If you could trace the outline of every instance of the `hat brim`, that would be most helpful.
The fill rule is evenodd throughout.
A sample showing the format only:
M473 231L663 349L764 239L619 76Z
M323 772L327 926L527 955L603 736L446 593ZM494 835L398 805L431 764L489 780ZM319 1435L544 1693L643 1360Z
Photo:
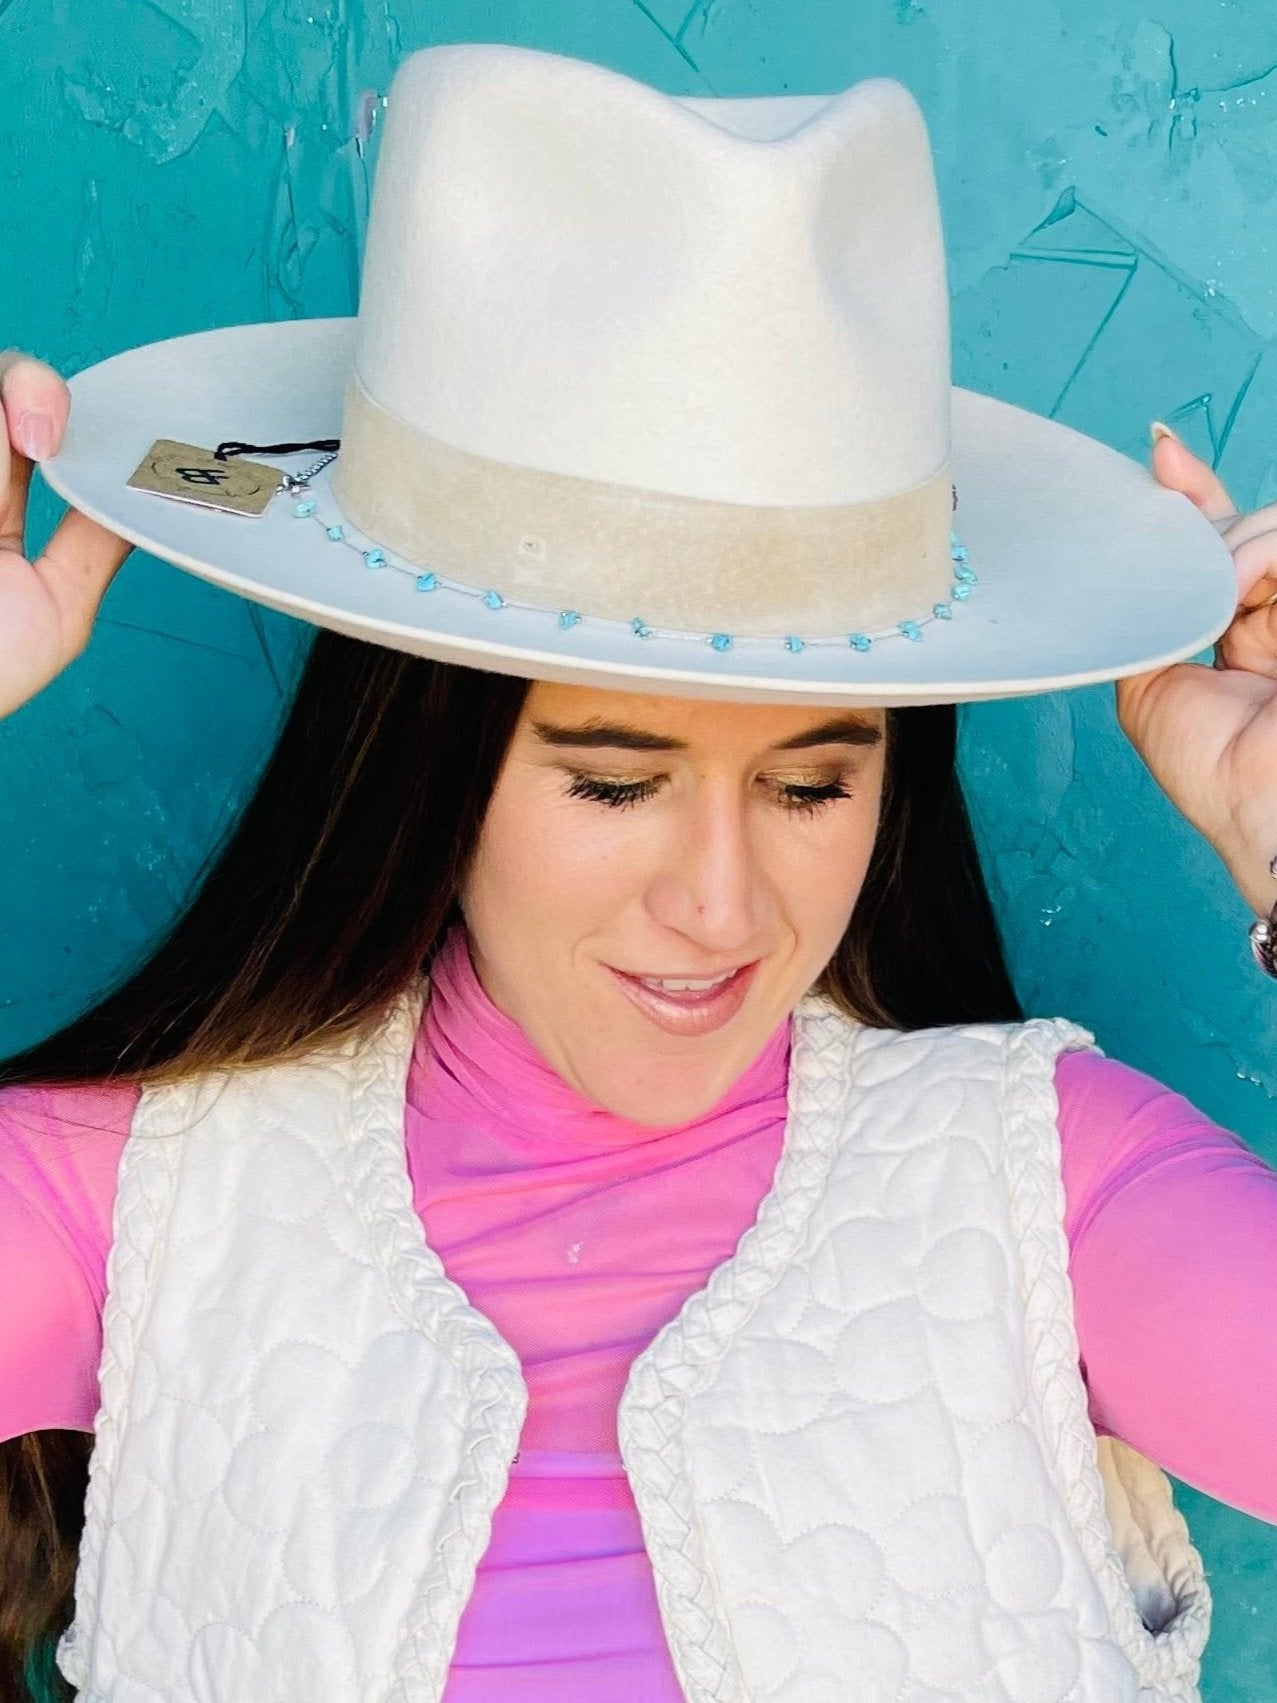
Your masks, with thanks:
M209 447L230 439L261 443L338 437L356 320L337 317L232 326L145 345L96 364L70 379L73 409L61 452L40 466L49 484L63 499L149 553L258 603L351 636L417 654L488 670L637 692L855 707L959 702L1017 696L1102 682L1186 659L1208 647L1228 625L1237 604L1231 553L1188 498L1159 486L1145 467L1092 438L1009 404L958 387L953 390L953 471L960 502L955 520L979 583L950 619L929 622L920 643L892 636L864 651L822 643L791 653L780 643L744 640L719 653L701 639L639 638L620 623L585 621L564 630L552 612L488 606L479 598L442 589L423 596L412 572L371 570L349 545L332 544L281 495L257 518L232 515L127 487L127 480L157 437ZM312 484L321 512L339 516L324 472ZM310 457L266 458L298 472Z

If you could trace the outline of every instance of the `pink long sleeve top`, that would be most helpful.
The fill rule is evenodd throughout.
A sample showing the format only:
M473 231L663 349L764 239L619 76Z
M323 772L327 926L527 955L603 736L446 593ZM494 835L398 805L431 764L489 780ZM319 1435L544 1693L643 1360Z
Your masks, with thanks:
M443 1703L680 1703L633 1498L617 1451L616 1410L631 1361L735 1247L771 1184L784 1132L789 1035L786 1023L717 1107L689 1125L656 1131L595 1109L561 1081L482 991L459 932L442 954L408 1074L405 1138L417 1209L446 1270L519 1354L530 1394L520 1449L461 1623ZM1062 1056L1056 1074L1077 1324L1094 1421L1188 1482L1255 1515L1277 1522L1277 1453L1272 1446L1277 1367L1277 1174L1183 1099L1136 1071L1091 1052ZM0 1439L42 1428L92 1429L116 1168L138 1095L134 1088L22 1088L0 1091Z

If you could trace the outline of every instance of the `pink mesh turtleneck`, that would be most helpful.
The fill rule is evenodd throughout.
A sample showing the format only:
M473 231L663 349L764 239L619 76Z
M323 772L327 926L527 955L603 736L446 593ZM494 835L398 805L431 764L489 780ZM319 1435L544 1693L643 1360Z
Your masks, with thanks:
M681 1696L666 1649L636 1510L616 1450L616 1407L632 1359L735 1247L771 1182L783 1139L789 1035L785 1024L719 1105L692 1125L657 1132L592 1108L562 1082L480 988L460 933L442 954L409 1072L404 1130L416 1205L444 1267L520 1355L530 1403L516 1464L460 1626L444 1703L676 1703ZM1277 1376L1277 1176L1237 1141L1148 1077L1091 1053L1063 1057L1056 1073L1077 1322L1095 1421L1190 1482L1265 1519L1277 1520L1277 1459L1269 1447ZM14 1089L0 1091L0 1438L49 1427L92 1428L115 1169L137 1099L136 1089Z
M520 1450L616 1451L616 1411L630 1362L713 1267L731 1254L769 1186L779 1157L786 1102L788 1024L777 1030L753 1064L714 1109L689 1125L663 1131L621 1119L590 1105L547 1066L517 1026L484 995L459 932L446 946L413 1060L425 1090L408 1109L407 1142L416 1206L447 1270L518 1352L529 1388L529 1408Z

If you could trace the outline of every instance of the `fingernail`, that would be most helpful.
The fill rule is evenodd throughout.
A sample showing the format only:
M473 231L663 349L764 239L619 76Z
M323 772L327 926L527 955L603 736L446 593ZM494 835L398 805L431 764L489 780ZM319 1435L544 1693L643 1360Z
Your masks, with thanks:
M1163 422L1155 420L1150 424L1150 441L1155 445L1164 438L1168 437L1179 443L1183 441L1172 429Z
M33 460L41 460L54 453L55 427L53 417L46 412L30 410L19 417L16 430L16 439L19 449Z

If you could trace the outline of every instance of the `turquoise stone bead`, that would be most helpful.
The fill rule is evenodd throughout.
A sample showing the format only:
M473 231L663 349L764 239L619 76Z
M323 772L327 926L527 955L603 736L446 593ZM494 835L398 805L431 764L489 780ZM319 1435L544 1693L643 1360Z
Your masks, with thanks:
M950 604L946 603L937 603L933 605L932 614L938 618L948 620L952 619L952 608Z
M899 623L899 631L908 639L915 642L920 642L924 636L922 631L916 622L912 620L906 620Z
M651 636L651 630L645 622L640 618L635 617L631 623L631 628L634 634L641 638L646 638Z
M378 548L372 548L363 553L364 560L369 568L378 568L384 566L386 562L385 552Z
M496 590L489 590L484 594L483 601L488 608L494 610L499 609L504 606L505 601L502 595Z
M326 532L329 539L336 542L344 541L345 536L343 527L340 525L332 525L326 528Z
M791 635L787 637L784 642L786 650L792 653L797 653L802 651L806 647L802 638Z
M952 554L952 560L959 562L965 562L969 560L969 552L966 547L960 545L953 547Z
M966 565L960 563L954 568L955 579L968 584L976 584L978 577L973 569Z
M295 516L302 518L308 518L316 512L317 502L311 498L297 503L294 509Z
M872 641L867 635L860 633L854 633L849 636L849 644L858 651L865 652L870 650L872 646Z
M417 576L415 581L416 589L422 592L429 592L437 589L438 583L437 576L432 572L426 572Z
M972 589L969 584L958 583L953 586L951 594L954 600L965 601L971 596Z
M558 623L561 629L570 629L580 622L582 618L578 612L571 610L563 610L558 617Z
M733 643L731 635L724 633L716 633L710 637L709 642L711 647L717 652L724 652L730 649Z

